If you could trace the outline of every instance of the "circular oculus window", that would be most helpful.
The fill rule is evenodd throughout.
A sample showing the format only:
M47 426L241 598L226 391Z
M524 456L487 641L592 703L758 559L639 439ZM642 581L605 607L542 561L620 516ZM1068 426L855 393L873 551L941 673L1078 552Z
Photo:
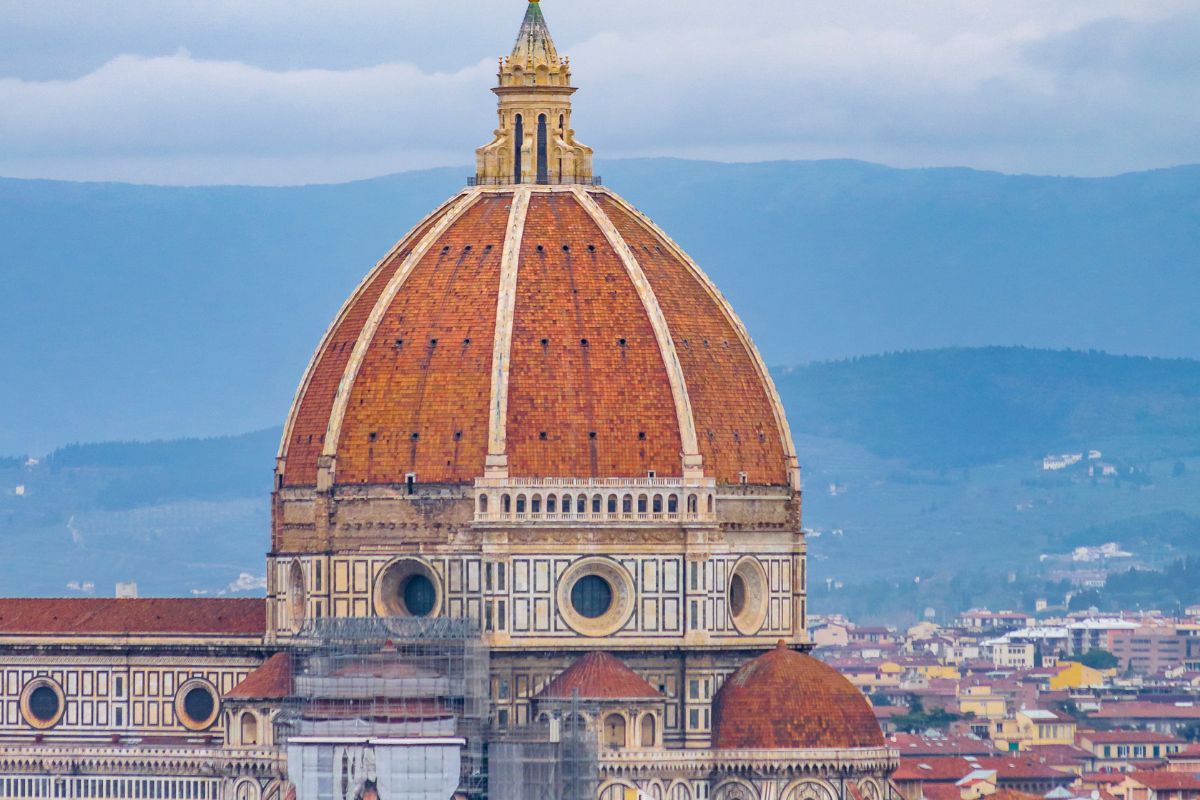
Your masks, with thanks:
M50 729L59 723L65 710L65 700L61 687L54 680L44 677L34 679L27 684L21 694L20 707L23 719L31 726L40 730Z
M418 559L407 558L394 561L385 566L376 580L374 605L378 616L421 618L437 616L441 608L442 594L438 577L429 565Z
M197 731L206 730L214 724L219 714L220 706L216 691L212 685L202 679L193 679L184 683L176 693L175 706L176 714L184 726L190 730Z
M743 635L753 635L759 632L766 620L768 605L768 595L767 576L760 562L752 556L745 556L736 563L730 575L727 587L726 596L730 617L736 630Z
M574 563L562 574L557 589L558 607L563 618L572 629L581 634L595 637L613 635L625 625L632 614L634 602L634 586L630 574L615 560L595 557L582 559Z

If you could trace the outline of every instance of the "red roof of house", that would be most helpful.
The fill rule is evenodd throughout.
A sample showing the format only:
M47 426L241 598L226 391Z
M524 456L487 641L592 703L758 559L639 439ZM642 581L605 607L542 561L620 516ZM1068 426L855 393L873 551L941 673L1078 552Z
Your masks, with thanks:
M1093 718L1100 719L1200 719L1200 705L1178 705L1171 703L1160 703L1141 701L1106 703L1097 711L1089 715Z
M961 789L953 783L932 783L922 786L922 795L925 800L961 800Z
M1127 773L1125 777L1129 780L1135 781L1154 791L1166 791L1185 790L1200 791L1200 779L1193 775L1186 773L1162 771L1144 771L1140 772Z
M942 756L911 758L902 756L900 766L892 777L896 781L956 782L976 770L995 770L998 781L1015 780L1052 780L1068 782L1075 777L1031 758L1011 757L989 757L967 758Z
M1082 774L1080 780L1086 784L1096 784L1101 785L1122 783L1125 777L1125 773L1108 771L1109 772L1091 772Z
M661 693L619 659L605 652L595 651L580 658L546 685L536 697L547 699L570 699L577 690L580 699L655 699L663 697Z
M1033 745L1029 751L1038 761L1059 766L1074 766L1094 755L1090 751L1071 745Z
M1042 800L1038 795L1021 792L1010 789L1001 789L987 796L988 800Z
M910 733L897 733L888 739L890 745L900 751L902 756L941 755L949 756L974 755L978 756L995 753L996 749L993 743L979 738L966 736L950 736L928 737Z
M266 612L264 599L173 598L116 599L110 598L66 598L48 599L0 598L0 635L9 634L179 634L261 636L265 633Z
M253 671L227 694L226 698L259 699L281 699L291 696L293 689L293 678L292 657L290 653L281 652L273 655Z
M1122 744L1126 743L1147 744L1172 744L1185 742L1182 738L1168 734L1145 731L1117 730L1109 731L1100 731L1084 730L1078 732L1078 739L1090 741L1095 744Z
M978 768L966 759L959 757L928 757L910 758L902 755L899 768L892 774L895 781L916 781L954 783Z
M1000 780L1025 778L1030 779L1065 779L1069 782L1075 776L1070 776L1050 765L1028 756L1021 757L1013 756L1009 757L981 757L975 760L981 768L986 769L996 770Z

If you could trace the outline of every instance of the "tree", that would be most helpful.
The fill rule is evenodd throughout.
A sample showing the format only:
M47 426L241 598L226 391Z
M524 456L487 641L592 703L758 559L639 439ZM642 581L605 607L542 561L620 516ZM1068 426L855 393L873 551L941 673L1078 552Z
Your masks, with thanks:
M1196 742L1200 741L1200 723L1193 723L1182 728L1178 731L1178 735L1190 742Z
M1085 666L1093 669L1104 670L1117 668L1121 662L1115 655L1108 651L1101 649L1092 649L1082 656L1073 656L1065 658L1066 661L1073 661L1081 663Z

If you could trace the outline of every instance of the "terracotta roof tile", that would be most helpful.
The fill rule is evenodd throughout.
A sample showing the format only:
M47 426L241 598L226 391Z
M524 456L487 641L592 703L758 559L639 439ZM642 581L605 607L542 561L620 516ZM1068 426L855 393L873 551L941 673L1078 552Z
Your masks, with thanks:
M809 656L790 650L781 643L777 648L745 664L726 680L713 701L713 748L718 749L772 749L880 747L884 745L883 735L869 703L859 690L833 668Z
M1155 791L1176 791L1181 790L1200 791L1200 778L1188 773L1161 771L1138 771L1140 772L1126 773L1125 777Z
M657 699L662 697L661 693L619 659L605 652L595 651L582 657L558 675L536 696L540 699L570 699L578 691L579 699Z
M280 699L289 697L293 690L293 672L292 657L290 653L281 652L273 655L248 675L225 696L229 698L254 699Z
M952 783L930 783L922 786L922 797L926 800L961 800L962 792L958 786Z
M324 339L293 409L288 441L284 442L284 486L313 486L335 397L356 344L366 344L362 365L348 392L335 464L337 484L401 485L412 471L421 483L469 483L484 473L489 430L492 369L502 254L512 202L511 192L488 192L448 226L410 274L386 310L371 341L360 343L369 317L391 277L433 224L427 222L366 278ZM603 477L680 476L682 439L665 361L641 297L617 253L573 192L536 192L530 200L517 271L510 356L507 431L510 474L520 477ZM666 241L605 193L593 195L636 257L660 305L679 356L707 474L734 484L744 471L750 484L788 485L788 459L770 388L738 333L736 320Z
M170 598L115 599L107 598L13 599L0 599L0 635L7 634L175 634L261 636L265 633L266 609L264 599Z

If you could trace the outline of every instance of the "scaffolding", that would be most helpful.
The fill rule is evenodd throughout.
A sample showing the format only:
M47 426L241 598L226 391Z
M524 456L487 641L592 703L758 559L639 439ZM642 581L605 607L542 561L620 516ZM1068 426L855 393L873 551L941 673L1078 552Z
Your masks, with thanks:
M362 800L372 798L414 800L444 793L482 799L486 795L485 742L488 720L488 653L477 623L466 619L368 618L338 618L309 621L299 637L293 698L282 711L278 729L288 753L289 773L298 790L298 800Z
M598 788L598 733L589 722L589 715L575 695L569 703L561 704L534 723L512 730L491 744L489 761L490 785L489 800L595 800Z

